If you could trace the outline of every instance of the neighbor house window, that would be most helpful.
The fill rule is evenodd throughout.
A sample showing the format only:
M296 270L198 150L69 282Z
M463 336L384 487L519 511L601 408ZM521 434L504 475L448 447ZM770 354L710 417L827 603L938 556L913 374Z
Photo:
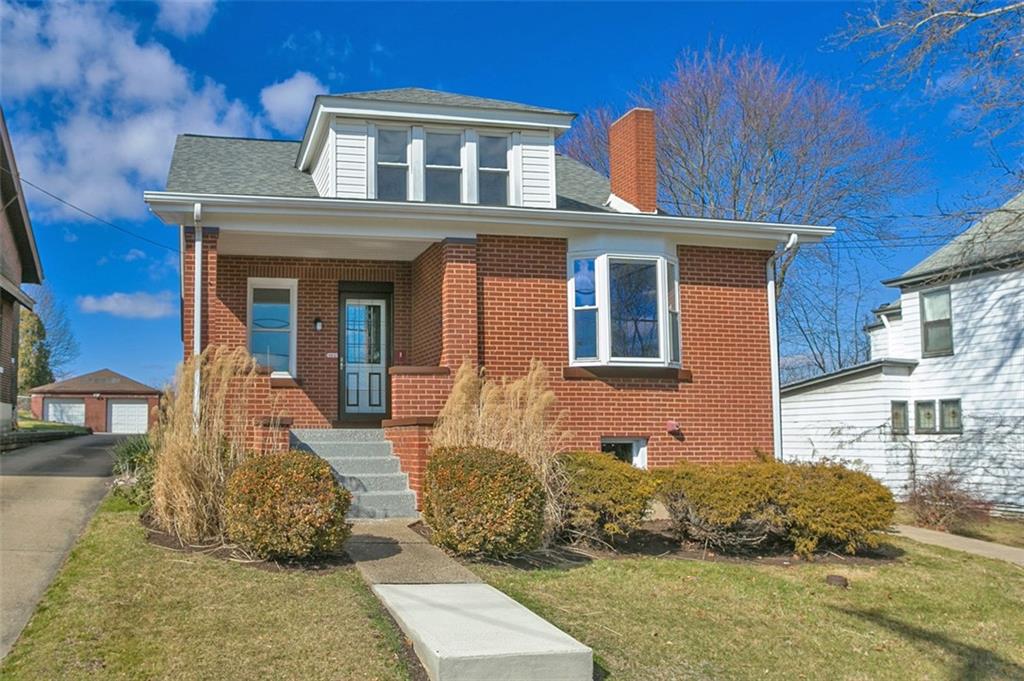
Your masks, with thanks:
M405 129L378 129L376 141L377 149L377 172L376 183L378 199L393 201L404 201L408 199L408 189L409 167L408 159L409 131Z
M663 257L601 254L594 256L569 258L571 361L582 364L677 364L680 358L677 266L674 260Z
M291 279L249 279L249 348L258 364L269 369L274 373L295 375L295 358L297 282Z
M508 205L509 185L509 166L508 162L509 140L507 136L480 135L478 143L478 200L481 205L503 206Z
M891 401L891 432L895 435L904 435L909 433L908 412L908 403L905 401Z
M953 353L953 343L951 313L950 291L948 288L920 293L923 357L948 355Z
M460 203L462 194L462 134L458 133L427 132L425 140L425 201L432 203Z
M647 465L647 440L640 438L601 438L601 451L637 468L645 469Z
M919 401L915 403L915 433L935 433L937 429L935 401Z
M944 433L962 433L962 422L961 403L959 399L940 400L939 418L940 422L940 430Z

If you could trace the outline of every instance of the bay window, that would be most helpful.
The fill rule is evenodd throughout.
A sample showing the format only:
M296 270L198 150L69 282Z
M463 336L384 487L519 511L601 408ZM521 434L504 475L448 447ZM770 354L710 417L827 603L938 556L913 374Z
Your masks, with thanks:
M659 256L601 254L571 257L569 262L570 330L570 361L582 365L616 364L629 365L678 365L680 357L677 266L674 260Z
M250 278L248 288L248 325L249 349L259 365L268 369L274 374L295 376L296 358L296 329L297 281L293 279L278 279Z

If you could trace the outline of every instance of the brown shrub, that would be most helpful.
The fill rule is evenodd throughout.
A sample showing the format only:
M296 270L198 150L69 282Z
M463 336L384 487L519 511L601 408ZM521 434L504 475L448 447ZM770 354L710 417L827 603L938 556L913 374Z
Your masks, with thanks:
M971 494L965 487L961 478L951 471L940 473L933 473L926 476L923 482L916 484L908 497L907 504L913 515L915 523L921 526L952 532L959 532L968 530L973 526L987 521L990 513L990 505Z
M260 558L303 559L337 552L349 534L350 528L345 519L351 500L351 494L339 485L328 462L312 454L298 451L252 455L235 468L227 483L225 503L225 527L228 537Z

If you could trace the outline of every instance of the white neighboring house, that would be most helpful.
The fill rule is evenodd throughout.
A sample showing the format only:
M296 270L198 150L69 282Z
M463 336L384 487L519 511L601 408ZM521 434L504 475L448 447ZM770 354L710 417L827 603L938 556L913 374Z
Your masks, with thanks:
M1024 197L1022 193L899 277L882 283L899 288L900 298L875 310L876 320L868 326L872 361L782 387L783 455L786 460L838 459L861 462L872 475L886 483L898 497L906 494L914 481L931 472L954 470L979 496L992 502L997 509L1024 511Z

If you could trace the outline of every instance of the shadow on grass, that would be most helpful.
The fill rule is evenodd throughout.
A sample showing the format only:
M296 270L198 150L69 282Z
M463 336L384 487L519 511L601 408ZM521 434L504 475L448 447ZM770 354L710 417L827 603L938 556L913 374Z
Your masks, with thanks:
M991 679L1024 679L1024 667L990 650L953 639L942 633L930 630L900 621L879 612L846 608L837 608L841 612L890 630L917 647L928 647L939 648L956 657L960 667L949 677L964 681L985 681Z

